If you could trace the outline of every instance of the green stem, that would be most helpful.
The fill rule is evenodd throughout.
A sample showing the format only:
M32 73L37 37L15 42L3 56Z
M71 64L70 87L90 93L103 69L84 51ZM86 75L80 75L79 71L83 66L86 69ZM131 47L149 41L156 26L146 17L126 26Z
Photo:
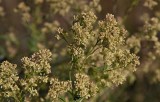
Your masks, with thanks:
M123 21L124 23L127 19L129 15L132 11L138 4L140 1L141 0L133 0L133 1L130 6L125 13L126 15L124 17Z

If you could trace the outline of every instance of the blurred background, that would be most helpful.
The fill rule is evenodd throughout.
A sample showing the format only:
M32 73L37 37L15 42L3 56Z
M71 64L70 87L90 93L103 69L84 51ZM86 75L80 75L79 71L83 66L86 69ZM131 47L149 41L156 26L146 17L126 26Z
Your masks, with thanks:
M154 35L159 43L160 35L159 31L160 27L160 1L158 0L93 0L77 0L0 0L0 61L6 60L6 59L13 63L20 63L20 59L25 56L28 56L40 49L46 48L52 50L54 62L53 60L52 65L58 67L65 64L68 61L64 42L56 40L55 36L58 27L61 27L67 30L72 24L73 16L81 12L84 12L92 10L95 12L100 20L105 18L105 15L108 13L115 15L116 19L128 30L129 34L129 38L135 37L132 42L136 41L138 39L139 43L137 44L138 48L137 55L140 56L140 60L141 64L133 75L130 75L125 83L116 88L103 90L105 91L101 93L94 99L98 102L160 102L160 62L159 55L156 54L153 47L157 43L152 40L148 38L147 39L143 39L146 35L143 29L145 24L151 22L151 26L156 26L154 30ZM157 21L152 20L155 17ZM147 33L147 36L152 33ZM154 25L156 21L156 25Z

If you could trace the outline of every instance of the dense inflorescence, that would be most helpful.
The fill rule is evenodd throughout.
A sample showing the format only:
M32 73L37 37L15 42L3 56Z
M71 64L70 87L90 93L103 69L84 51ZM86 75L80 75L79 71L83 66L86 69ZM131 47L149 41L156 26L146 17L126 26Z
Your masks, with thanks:
M50 51L48 50L40 50L40 51L32 55L31 58L26 57L22 58L22 62L23 66L22 66L24 69L24 75L25 73L24 79L19 80L21 81L21 85L24 87L25 91L25 92L29 92L30 95L34 96L38 96L39 94L38 95L38 91L40 87L39 83L40 84L43 85L44 83L48 83L48 78L50 77L48 77L51 72L51 67L49 63L49 62L51 59L51 55L52 55Z
M72 60L71 61L71 69L74 73L77 72L81 72L80 74L84 75L82 74L88 75L91 77L92 81L96 83L97 85L102 87L106 86L111 87L116 86L123 83L126 79L129 73L133 72L136 70L136 66L139 64L138 57L134 54L129 51L131 50L126 48L129 46L126 42L127 32L123 27L121 27L115 19L113 15L109 14L106 15L106 19L102 21L97 21L97 18L92 11L88 13L83 13L80 15L74 17L73 25L72 26L70 31L66 33L63 29L59 28L58 32L59 32L58 38L64 39L68 44L68 52L70 55ZM67 40L68 36L72 36L69 38L73 40ZM90 94L87 95L90 96ZM76 78L78 77L77 75ZM85 91L85 86L84 89Z
M0 100L3 100L3 98L7 98L11 97L16 98L18 94L20 91L20 89L17 84L19 79L17 71L17 65L9 63L8 61L3 61L5 62L1 63L0 68Z
M76 93L76 97L86 98L87 99L96 95L98 91L98 88L96 84L90 80L89 76L86 75L81 73L76 73L75 75L76 81L75 79L74 84L76 91L75 89Z
M153 9L157 4L158 6L158 2L155 0L145 0L144 2L144 6L150 9Z
M5 102L40 102L79 101L91 101L97 98L98 102L108 101L111 97L114 100L123 101L118 99L119 95L124 97L124 100L130 101L145 101L153 97L145 97L159 90L160 74L160 23L160 11L159 0L134 0L126 2L126 0L115 0L111 1L99 0L22 0L24 1L14 0L10 1L4 0L0 0L0 20L1 24L0 31L0 62L2 62L0 65L0 101ZM104 12L111 12L115 15L109 14L103 16ZM145 90L151 85L151 89L146 94ZM31 57L23 57L31 54L34 53ZM128 97L127 90L129 94L132 94L132 97ZM11 62L3 61L7 59ZM131 88L136 91L130 91ZM109 94L114 94L111 96L107 95ZM18 60L22 57L21 61ZM102 96L108 96L105 98Z
M57 101L60 96L61 95L65 93L70 90L71 90L71 82L69 81L59 81L58 79L54 78L53 77L50 81L51 86L47 95L47 99L51 100L52 102Z
M52 58L52 53L48 50L44 49L39 51L35 53L30 57L24 57L21 59L22 63L21 69L21 73L18 74L15 69L17 65L13 65L8 62L3 62L1 66L2 71L1 71L0 75L3 75L1 83L2 89L5 81L3 77L7 77L7 80L13 79L15 80L10 81L9 86L3 91L8 93L10 86L15 87L14 89L8 97L15 98L21 97L18 101L33 101L37 99L40 100L53 101L63 100L63 96L75 101L81 99L86 100L96 95L102 89L106 87L108 88L120 85L125 81L127 76L132 72L136 71L136 67L139 63L138 58L134 53L131 53L126 42L127 32L116 20L113 15L107 14L105 19L101 21L97 20L96 15L92 12L85 12L87 13L82 13L74 17L73 23L69 31L65 32L65 30L59 28L57 38L62 39L67 42L67 50L69 54L71 60L66 66L69 73L65 73L69 76L64 80L59 79L52 75L51 68L50 62ZM46 94L42 96L40 92L42 90L46 90ZM8 70L4 70L5 66L9 69L8 74L4 74ZM68 91L69 95L65 95ZM18 97L13 97L17 95L18 93ZM17 86L17 81L19 83Z
M0 17L3 17L5 14L4 9L1 5L0 7ZM0 1L0 5L1 3L3 1Z

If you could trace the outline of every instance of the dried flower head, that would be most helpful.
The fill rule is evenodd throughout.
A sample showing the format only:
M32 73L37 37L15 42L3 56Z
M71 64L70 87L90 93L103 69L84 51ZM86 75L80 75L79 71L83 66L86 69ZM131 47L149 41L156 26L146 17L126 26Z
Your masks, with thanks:
M17 83L19 79L16 67L17 67L17 65L9 63L8 61L3 61L5 62L1 63L0 68L0 98L8 98L10 97L15 98L18 94L20 90L17 84Z
M144 6L150 8L148 9L153 9L153 7L154 7L159 4L154 0L145 0L144 2Z
M76 92L74 93L76 93L76 97L86 98L87 99L96 95L98 91L98 88L95 83L90 80L89 76L86 75L81 73L77 73L76 75L75 73L75 78L76 78L74 82L74 84Z
M4 9L1 5L0 7L0 17L3 17L5 14ZM0 4L3 2L0 0Z
M30 21L31 17L30 13L29 13L31 9L29 9L31 8L24 3L25 2L21 2L17 5L19 6L15 9L14 10L15 12L19 12L20 13L22 17L22 21L24 22L28 21L26 22Z
M51 86L50 87L49 91L46 98L50 100L52 100L52 102L54 102L59 99L61 95L62 95L71 89L71 82L69 81L60 81L56 78L52 78L50 81Z
M51 53L49 50L43 49L45 50L40 50L40 51L32 55L31 58L26 57L22 58L22 62L24 70L25 76L25 78L21 80L21 84L27 92L33 96L37 96L38 94L38 93L39 84L47 83L49 77L48 77L51 72L51 67L49 63L49 62L51 59L52 54Z
M73 25L72 26L70 31L68 33L61 29L61 33L60 31L58 36L65 40L68 44L68 52L70 53L72 60L71 59L72 68L73 72L83 72L96 82L96 84L101 86L102 87L106 86L111 87L116 86L123 83L128 75L136 70L136 67L139 63L138 58L135 54L131 53L126 42L127 32L116 20L112 14L108 14L106 15L106 19L102 21L97 21L97 18L92 11L87 13L83 13L79 15L74 17ZM66 36L71 36L72 40L68 40ZM83 92L82 91L83 95L88 94L84 92ZM77 76L79 75L78 73Z
M0 16L4 16L5 15L3 7L0 7Z

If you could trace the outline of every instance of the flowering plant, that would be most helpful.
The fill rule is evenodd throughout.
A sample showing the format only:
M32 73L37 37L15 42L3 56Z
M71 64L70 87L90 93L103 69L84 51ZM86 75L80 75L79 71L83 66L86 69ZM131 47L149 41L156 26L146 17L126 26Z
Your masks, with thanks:
M139 63L138 58L135 54L131 53L129 49L127 49L126 36L127 38L127 32L115 19L113 15L107 13L105 20L99 21L93 12L88 12L86 13L82 13L74 17L73 23L69 31L67 32L60 28L58 30L57 38L62 39L67 43L67 49L69 56L70 60L67 65L68 69L68 73L65 74L69 76L65 80L61 80L54 76L54 70L51 74L51 66L49 63L52 58L52 53L48 50L44 49L32 55L30 58L26 57L22 57L22 65L18 67L20 68L20 72L18 72L16 65L12 64L7 61L3 62L0 67L1 71L0 74L1 78L0 81L1 91L0 95L2 100L14 100L18 102L38 100L41 101L52 101L54 102L60 100L71 100L69 101L85 100L90 98L94 96L105 87L114 87L119 85L123 83L128 75L136 70L136 67ZM41 93L42 89L45 93ZM61 98L65 96L65 99ZM64 95L68 92L69 94Z

